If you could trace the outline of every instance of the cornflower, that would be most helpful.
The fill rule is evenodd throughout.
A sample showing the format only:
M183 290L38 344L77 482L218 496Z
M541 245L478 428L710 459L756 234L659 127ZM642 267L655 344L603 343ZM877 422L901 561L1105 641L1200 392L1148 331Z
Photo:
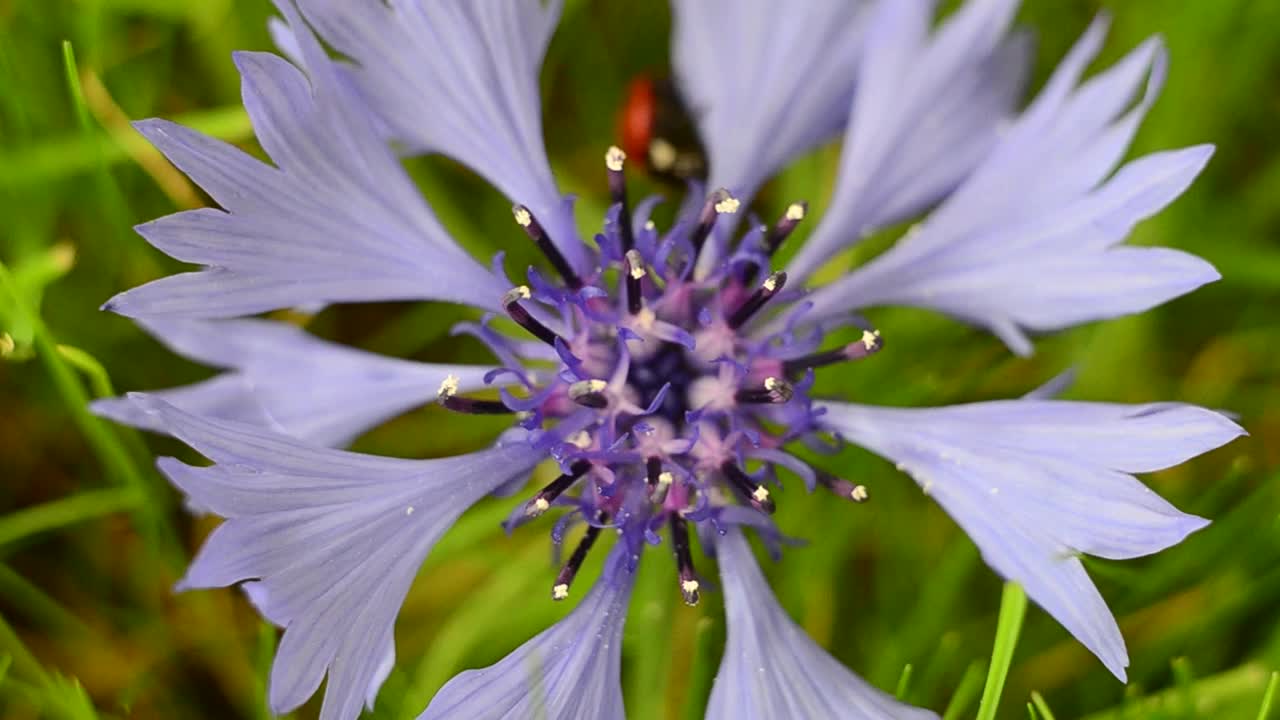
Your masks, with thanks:
M270 674L269 701L277 713L299 707L328 677L321 717L346 720L371 703L395 661L393 620L430 548L465 510L489 494L517 492L538 463L555 462L559 476L512 508L509 530L556 513L552 535L559 543L572 523L587 529L549 586L550 600L571 598L584 559L605 538L615 539L600 577L565 618L491 667L463 672L438 693L420 717L621 718L620 645L634 573L646 546L665 546L674 560L673 591L693 605L705 591L692 540L719 560L729 643L707 707L707 718L934 717L874 689L822 650L777 605L743 535L750 529L776 551L779 470L852 503L868 500L869 489L791 454L797 442L820 452L837 440L855 443L897 463L967 531L995 572L1017 583L1123 681L1128 661L1119 629L1078 557L1135 558L1175 544L1208 521L1179 512L1132 476L1174 465L1228 442L1243 431L1217 412L1175 403L1124 405L1029 397L938 408L883 408L813 397L816 373L848 371L882 351L886 338L857 314L882 304L929 308L991 331L1019 355L1032 352L1031 334L1143 311L1218 278L1211 266L1178 250L1120 246L1130 229L1184 192L1212 153L1205 145L1120 161L1165 77L1165 51L1152 39L1089 81L1080 78L1105 37L1106 19L1095 21L1026 109L1016 109L1028 62L1027 35L1010 31L1015 0L971 0L934 28L932 1L819 1L785 13L766 0L674 0L673 66L706 147L709 175L664 232L650 218L656 200L628 196L625 152L603 152L611 206L593 242L582 242L571 204L557 189L542 145L537 73L561 7L527 0L403 0L391 3L281 0L273 34L286 55L237 52L246 108L272 165L162 119L136 127L222 207L180 212L137 228L160 251L205 267L119 294L104 307L132 318L178 353L227 371L201 384L97 403L100 414L178 437L214 462L205 468L162 457L158 465L197 509L227 518L206 540L179 587L242 586L263 616L285 629ZM496 361L487 367L431 364L384 357L325 341L283 322L245 317L283 308L378 300L443 300L485 310L483 320L457 328L487 344ZM402 169L392 150L446 155L468 166L512 200L515 224L547 259L511 282L499 255L487 269L452 241ZM458 413L509 415L512 426L487 450L445 459L392 459L335 449L388 418L433 400ZM842 133L844 148L829 210L785 269L773 257L809 214L800 200L768 224L740 222L760 185L798 155ZM868 234L932 210L889 250L823 287L809 287L815 269ZM316 33L344 58L328 57ZM499 399L474 394L496 386Z

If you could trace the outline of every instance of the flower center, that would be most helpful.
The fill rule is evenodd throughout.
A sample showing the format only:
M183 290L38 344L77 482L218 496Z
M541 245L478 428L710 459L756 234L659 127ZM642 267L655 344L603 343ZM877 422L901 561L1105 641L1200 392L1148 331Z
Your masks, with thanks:
M710 193L696 217L681 219L663 236L648 220L635 229L626 191L623 151L613 148L605 155L613 206L596 241L595 269L583 277L566 260L527 207L516 206L514 217L561 277L553 283L530 267L528 284L512 288L501 302L509 317L531 337L523 342L483 327L473 329L507 365L488 377L511 376L525 389L520 396L503 388L500 401L458 397L456 382L444 381L440 401L454 411L476 413L515 412L534 446L544 449L561 465L562 473L512 514L508 528L541 515L556 505L570 509L552 534L559 539L569 522L586 521L589 529L558 576L551 596L567 597L572 580L602 528L614 528L638 551L644 542L658 543L658 532L667 524L678 569L680 591L687 603L697 603L699 585L691 558L688 522L704 523L719 531L723 522L743 522L742 513L772 515L778 464L800 474L811 487L819 483L859 502L867 498L866 488L813 469L780 449L792 440L816 431L815 413L807 394L814 368L863 357L881 348L879 333L865 331L861 340L840 348L821 350L822 331L798 335L790 329L763 337L751 334L753 321L785 302L786 273L768 271L770 258L805 215L805 205L793 203L775 225L746 231L734 252L708 269L696 267L719 219L739 211L739 201L724 189Z

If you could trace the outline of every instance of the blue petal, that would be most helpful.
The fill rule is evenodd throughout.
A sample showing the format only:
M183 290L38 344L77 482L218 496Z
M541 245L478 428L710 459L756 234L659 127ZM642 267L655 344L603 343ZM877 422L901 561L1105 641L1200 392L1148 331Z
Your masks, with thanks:
M485 388L484 376L492 367L428 364L386 357L321 340L294 326L277 322L250 319L215 321L156 319L139 323L174 352L195 361L232 371L203 382L157 392L152 395L195 415L258 425L282 432L314 444L340 446L392 417L435 399L442 382L451 375L457 379L459 391ZM123 423L159 432L166 431L157 418L124 397L95 401L93 411Z
M350 75L369 108L381 118L391 136L414 151L444 154L472 168L515 202L528 206L572 264L583 270L586 256L574 223L571 207L557 190L543 146L538 77L545 50L560 15L562 1L542 2L523 0L409 0L397 3L353 2L346 0L299 0L302 10L325 40L354 62Z
M135 127L224 208L180 212L137 228L155 247L178 259L207 266L206 271L168 277L118 295L105 307L130 316L229 317L312 303L401 299L436 299L497 309L505 286L455 244L420 197L414 185L307 32L299 35L309 77L281 58L266 53L239 53L234 57L242 75L244 100L259 141L277 165L265 165L234 147L161 119L141 121Z
M840 0L821 0L786 9L769 0L672 0L673 19L672 64L683 96L695 116L709 158L709 187L728 187L746 203L764 181L799 154L833 138L846 123L865 29L863 3Z
M1128 660L1116 622L1076 556L1082 553L1120 560L1145 555L1176 544L1208 521L1182 513L1129 474L1164 469L1218 447L1243 434L1243 430L1223 416L1201 408L1175 404L1128 405L1029 399L989 402L934 409L891 409L839 403L819 403L827 411L819 420L824 427L891 460L932 495L978 545L987 563L1003 576L1021 583L1030 597L1051 614L1123 681Z
M934 2L923 0L882 1L873 11L835 190L828 213L787 269L790 278L805 278L838 251L860 240L869 231L908 218L948 193L976 167L996 142L999 126L1008 121L1030 66L1030 44L1026 35L1003 38L1018 4L1017 0L976 0L963 6L935 32L929 32Z
M272 667L268 700L276 713L288 712L307 700L329 674L321 716L325 720L353 720L385 676L393 646L393 622L413 579L430 548L463 511L497 487L530 471L542 455L523 442L458 457L433 460L404 460L370 456L317 447L249 425L198 418L152 397L133 395L141 407L155 414L167 430L218 464L197 469L169 457L159 460L160 469L198 505L227 518L205 541L179 588L209 588L256 580L252 596L268 620L286 628Z
M1213 148L1201 146L1149 155L1131 162L1107 178L1129 145L1138 124L1164 81L1165 54L1157 40L1145 43L1111 69L1073 90L1082 70L1100 45L1105 26L1100 20L1084 36L1036 100L1010 128L986 159L930 218L907 234L894 248L863 267L813 294L808 320L815 321L874 305L899 304L935 309L994 331L1020 355L1032 352L1025 330L1045 331L1146 310L1219 278L1215 269L1197 257L1165 248L1116 248L1136 223L1159 211L1187 188L1207 162ZM1132 104L1146 77L1146 92Z
M732 528L716 542L726 607L728 636L723 659L714 682L706 715L707 720L774 720L781 717L802 720L841 718L849 720L923 720L937 717L934 713L899 703L893 697L864 682L814 642L780 607L768 586L740 529Z
M490 667L466 671L455 677L440 690L417 720L444 720L461 717L470 720L520 720L537 717L561 720L621 720L625 717L620 678L622 632L634 576L627 568L626 543L618 543L610 554L603 576L570 614Z

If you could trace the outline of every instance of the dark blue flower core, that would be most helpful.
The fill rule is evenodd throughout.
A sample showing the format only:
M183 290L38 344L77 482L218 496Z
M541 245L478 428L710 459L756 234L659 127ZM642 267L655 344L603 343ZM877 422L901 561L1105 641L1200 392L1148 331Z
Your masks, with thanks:
M735 250L720 262L705 262L704 245L714 238L717 220L738 211L739 202L725 190L712 191L700 208L661 236L647 216L654 200L642 202L634 216L627 202L622 152L612 147L606 157L613 204L592 254L594 270L581 275L561 255L536 218L523 206L515 207L515 218L556 268L562 282L551 282L531 267L528 284L513 288L502 300L509 317L542 344L516 341L483 327L468 328L489 343L506 365L489 377L512 376L528 390L524 398L503 390L501 402L464 398L450 379L441 387L441 403L463 413L517 413L532 442L558 461L563 473L514 512L509 527L539 516L556 505L571 509L552 531L557 544L571 521L585 520L589 529L557 577L552 596L562 600L601 528L615 528L637 554L644 543L658 544L663 526L668 526L684 601L696 604L700 590L689 547L689 522L701 532L723 532L724 524L751 524L768 531L775 506L770 487L777 484L777 465L801 475L811 489L818 483L854 501L866 500L866 489L806 465L780 448L797 439L819 444L815 411L807 393L815 368L864 357L881 349L880 334L869 330L847 346L823 350L823 327L794 332L795 321L806 309L800 302L782 332L751 334L753 320L787 301L785 274L768 270L771 256L806 214L804 204L792 204L773 227L756 227L744 233Z

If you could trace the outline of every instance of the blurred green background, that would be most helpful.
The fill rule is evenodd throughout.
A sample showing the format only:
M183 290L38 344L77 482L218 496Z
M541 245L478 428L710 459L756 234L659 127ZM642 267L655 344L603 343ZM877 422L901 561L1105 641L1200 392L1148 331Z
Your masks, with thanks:
M266 0L0 0L0 538L0 718L267 718L263 685L276 637L234 589L173 595L170 588L213 520L189 517L152 465L153 454L192 455L177 443L112 426L85 413L91 396L176 385L208 376L209 371L172 356L126 320L96 310L110 295L180 268L132 233L132 224L209 201L130 130L127 120L162 115L259 153L239 101L232 49L269 49ZM1132 241L1190 249L1219 267L1224 280L1153 312L1044 337L1034 359L1016 360L993 338L918 310L871 313L889 341L886 351L850 372L825 375L827 392L885 404L920 405L1019 395L1070 366L1080 372L1070 398L1137 402L1176 399L1234 411L1252 436L1147 481L1181 508L1216 520L1210 528L1157 557L1122 563L1088 560L1088 566L1121 622L1131 653L1130 686L1123 687L1044 613L1030 607L1005 685L1001 718L1261 718L1264 690L1280 659L1280 177L1280 3L1273 0L1131 0L1109 3L1059 0L1028 4L1020 18L1038 37L1037 86L1101 6L1116 17L1103 59L1109 62L1153 32L1166 36L1172 57L1170 80L1136 142L1135 153L1209 141L1220 149L1200 181L1166 212L1139 227ZM873 501L857 507L790 489L780 497L779 525L810 543L766 569L782 602L818 641L871 682L955 718L974 717L992 650L1002 587L955 525L888 463L850 450L837 470L870 486ZM399 660L371 716L412 719L453 672L493 662L569 609L546 599L554 574L544 522L505 536L496 529L509 501L486 501L458 524L428 560L397 625ZM637 72L665 72L669 18L665 4L569 0L543 74L547 139L562 188L581 195L578 218L595 229L605 205L601 152L611 141L625 83ZM643 564L624 643L624 686L632 718L699 718L724 638L722 607L714 592L692 610L680 604L667 554L659 550ZM483 361L478 344L449 340L447 329L468 312L436 305L380 304L330 309L301 321L318 334L394 355L435 360ZM407 163L438 213L464 246L482 258L505 248L512 269L535 260L511 222L508 201L450 162L427 158ZM401 417L357 442L365 451L424 458L476 449L501 425L484 419L449 417L433 406ZM820 212L831 184L837 150L828 147L803 159L766 189L757 206L770 217L792 199L809 198ZM873 242L834 263L833 273L886 246ZM314 717L315 700L294 715Z

